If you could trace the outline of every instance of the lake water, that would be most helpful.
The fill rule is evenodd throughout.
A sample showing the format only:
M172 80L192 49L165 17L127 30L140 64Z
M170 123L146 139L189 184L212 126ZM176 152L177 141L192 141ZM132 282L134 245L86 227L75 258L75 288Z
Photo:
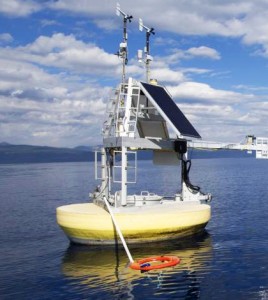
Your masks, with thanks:
M0 299L167 299L268 299L268 161L240 158L242 159L210 159L194 160L190 176L192 183L200 185L204 192L211 192L214 196L212 204L212 218L203 234L181 241L164 242L139 246L132 246L130 250L134 258L165 254L178 255L182 263L173 268L144 273L127 268L128 260L124 250L113 247L91 247L70 245L66 237L56 224L55 209L61 205L80 202L87 202L89 192L95 187L96 183L93 179L93 163L64 163L0 165ZM153 167L150 161L140 161L137 186L144 190L170 195L177 191L180 174L177 168L166 167L162 169L158 167Z

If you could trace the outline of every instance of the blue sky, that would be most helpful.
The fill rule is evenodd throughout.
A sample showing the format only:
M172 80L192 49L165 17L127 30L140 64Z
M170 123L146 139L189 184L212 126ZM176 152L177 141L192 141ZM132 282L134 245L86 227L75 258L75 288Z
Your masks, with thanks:
M0 0L0 140L16 144L25 144L73 147L79 145L93 145L101 143L101 128L110 91L120 82L121 62L115 54L122 39L122 19L115 14L116 0L78 0L38 1ZM146 26L155 28L156 35L151 37L152 77L167 87L178 105L194 125L204 140L239 142L248 134L259 136L268 136L268 87L267 82L268 60L268 1L263 0L247 1L232 1L160 0L121 0L121 9L127 13L133 15L133 21L128 26L129 63L127 67L127 75L143 81L145 76L144 66L136 60L136 51L144 47L146 33L138 31L138 19L142 18Z

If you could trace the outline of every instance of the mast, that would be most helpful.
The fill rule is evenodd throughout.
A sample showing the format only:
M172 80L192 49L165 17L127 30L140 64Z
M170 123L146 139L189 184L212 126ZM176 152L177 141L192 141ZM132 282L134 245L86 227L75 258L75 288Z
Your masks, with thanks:
M127 65L128 61L127 41L128 37L127 32L127 22L131 22L131 19L134 17L131 15L129 15L123 12L120 8L120 4L118 3L117 2L116 13L118 16L122 15L123 17L123 41L124 42L120 43L119 50L116 54L118 55L118 57L122 58L122 83L125 83L125 77L126 79L125 70L125 66Z
M140 17L139 22L139 30L142 31L143 31L144 28L146 31L146 43L144 51L145 55L145 62L144 60L146 67L146 80L149 84L150 78L150 63L153 59L151 55L150 54L150 36L151 34L155 35L155 33L154 28L150 28L145 26L143 23L142 19ZM139 57L140 59L142 58L140 57Z

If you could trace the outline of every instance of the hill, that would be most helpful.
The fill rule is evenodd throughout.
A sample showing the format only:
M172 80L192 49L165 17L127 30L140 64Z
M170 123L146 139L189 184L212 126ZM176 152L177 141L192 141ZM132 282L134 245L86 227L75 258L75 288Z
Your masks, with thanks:
M5 143L0 143L0 164L13 163L29 163L52 162L68 162L89 161L94 159L94 153L88 149L88 150L84 149L60 148L44 146L20 145L13 145Z
M59 162L73 162L94 161L94 151L97 147L84 146L80 146L73 148L61 148L45 146L19 145L14 145L3 142L0 145L0 164L23 163L36 163ZM189 158L193 159L212 158L228 158L233 157L237 158L244 157L252 157L252 154L250 155L245 152L240 151L228 150L213 151L195 150L189 149ZM143 160L152 159L152 151L138 151L138 159Z

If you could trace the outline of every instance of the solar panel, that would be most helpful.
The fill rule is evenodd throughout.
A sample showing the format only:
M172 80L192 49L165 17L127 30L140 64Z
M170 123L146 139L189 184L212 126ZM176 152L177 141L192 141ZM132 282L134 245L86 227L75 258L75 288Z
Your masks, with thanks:
M170 123L174 129L180 135L192 137L197 138L202 138L186 117L178 107L167 92L163 87L149 84L141 82L141 89L146 96L149 100L157 109L164 119Z

